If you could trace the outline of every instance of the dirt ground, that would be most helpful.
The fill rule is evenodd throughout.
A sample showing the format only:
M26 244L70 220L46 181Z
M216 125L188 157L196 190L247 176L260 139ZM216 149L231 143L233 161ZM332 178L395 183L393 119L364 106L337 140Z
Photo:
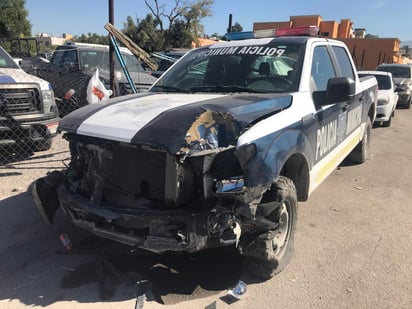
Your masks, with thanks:
M308 202L300 203L297 233L295 241L295 254L286 270L270 280L264 281L249 276L242 271L241 260L231 249L209 251L193 255L167 255L159 256L130 251L126 248L97 239L74 228L59 213L55 226L46 226L37 212L30 193L30 187L33 181L50 170L63 168L62 160L68 157L67 144L58 137L50 151L37 153L26 160L0 166L0 307L14 309L31 307L62 308L234 308L412 308L412 175L411 110L398 110L390 128L374 128L372 132L372 158L362 165L342 164L314 193ZM235 285L240 279L248 284L245 296L231 305L226 297L227 290ZM67 253L59 240L59 236L63 231L72 238L73 249Z

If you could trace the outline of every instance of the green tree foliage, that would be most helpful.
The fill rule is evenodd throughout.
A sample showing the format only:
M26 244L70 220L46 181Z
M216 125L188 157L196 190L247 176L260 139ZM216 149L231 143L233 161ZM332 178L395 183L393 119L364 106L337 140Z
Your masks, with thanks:
M185 6L182 11L182 15L185 20L187 29L192 33L192 39L198 47L198 40L199 36L204 34L204 28L200 21L203 18L211 15L211 7L215 0L200 0L193 3L185 2Z
M163 4L157 0L144 0L150 12L144 19L137 19L136 24L133 19L129 16L123 26L123 32L144 49L149 52L164 50L172 48L186 48L191 47L192 42L197 42L197 38L203 34L204 29L200 19L211 15L211 10L214 0L199 0L192 2L179 0L175 0L172 6L168 0L168 12L166 6L166 0Z
M25 7L26 0L0 0L0 37L5 38L27 37L31 37L31 25L28 19L28 12Z
M241 32L243 31L243 27L237 22L233 25L232 26L231 32Z
M79 36L76 36L74 39L75 42L83 43L100 44L108 45L109 43L109 39L108 35L99 35L95 33L90 33L86 34L83 34Z
M150 52L162 50L165 45L166 38L162 32L158 30L159 22L154 19L153 15L149 13L143 20L139 20L135 23L132 18L128 15L127 22L122 25L124 25L123 32L137 44L146 51Z
M191 48L192 46L193 39L192 34L188 28L184 21L179 20L175 20L173 24L170 27L167 33L167 40L166 45L164 49L167 49L175 47L184 48Z

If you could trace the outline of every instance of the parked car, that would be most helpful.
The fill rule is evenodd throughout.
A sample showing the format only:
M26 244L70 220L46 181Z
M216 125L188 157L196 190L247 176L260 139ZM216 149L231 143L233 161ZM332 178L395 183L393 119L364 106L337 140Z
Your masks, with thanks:
M381 64L375 69L378 71L383 71L392 73L396 85L400 88L399 92L399 96L397 104L398 107L402 106L408 109L411 107L412 99L412 65L406 64Z
M109 53L109 46L105 45L80 43L72 43L60 46L54 51L49 63L44 61L38 63L36 70L38 76L51 82L57 98L63 99L67 92L72 89L75 93L72 101L79 106L70 107L73 109L87 105L87 88L90 78L99 67L99 76L108 90L110 86ZM137 89L138 92L145 92L157 79L146 72L138 62L138 59L126 48L120 46L120 51L124 59L125 64ZM115 96L118 96L132 93L132 89L126 78L118 59L115 56Z
M52 139L56 134L59 121L57 107L55 103L54 94L50 83L35 76L26 73L6 51L0 47L0 144L1 152L4 153L4 149L22 145L30 147L30 150L39 151L47 150L51 147Z
M398 100L398 92L400 88L396 87L392 75L392 73L383 71L358 71L359 77L367 76L369 75L373 76L377 79L378 85L378 94L377 111L377 115L375 119L375 124L381 124L386 127L390 127L392 118L395 114L395 111Z

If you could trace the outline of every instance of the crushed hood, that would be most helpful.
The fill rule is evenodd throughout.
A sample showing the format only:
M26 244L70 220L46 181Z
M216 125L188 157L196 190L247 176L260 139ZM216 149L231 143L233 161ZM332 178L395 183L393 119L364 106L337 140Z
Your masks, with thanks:
M75 111L63 118L59 125L60 130L99 138L136 144L143 144L163 149L171 153L187 153L235 145L238 137L247 127L269 116L289 107L292 101L292 96L285 94L171 94L146 93L144 94L116 98L109 103L93 104Z

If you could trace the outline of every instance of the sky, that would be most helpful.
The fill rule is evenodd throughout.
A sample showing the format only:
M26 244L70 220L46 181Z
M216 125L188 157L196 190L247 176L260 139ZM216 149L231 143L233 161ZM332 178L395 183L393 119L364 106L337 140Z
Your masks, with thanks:
M210 35L214 33L221 35L225 34L228 26L229 14L233 16L233 25L236 21L242 26L244 31L252 30L254 22L289 21L289 17L299 15L320 15L324 21L333 20L338 22L342 19L349 18L354 24L354 28L365 28L368 34L377 35L381 38L398 38L402 41L412 41L412 0L297 0L293 1L263 0L215 0L212 9L212 16L202 19L206 34ZM28 17L32 25L32 34L44 32L60 37L64 33L78 35L90 33L107 34L104 25L108 22L109 16L108 10L109 0L26 0L26 8L29 13ZM143 0L114 0L114 24L116 28L122 29L128 15L135 20L144 18L149 11ZM160 3L174 4L174 0L159 0Z

